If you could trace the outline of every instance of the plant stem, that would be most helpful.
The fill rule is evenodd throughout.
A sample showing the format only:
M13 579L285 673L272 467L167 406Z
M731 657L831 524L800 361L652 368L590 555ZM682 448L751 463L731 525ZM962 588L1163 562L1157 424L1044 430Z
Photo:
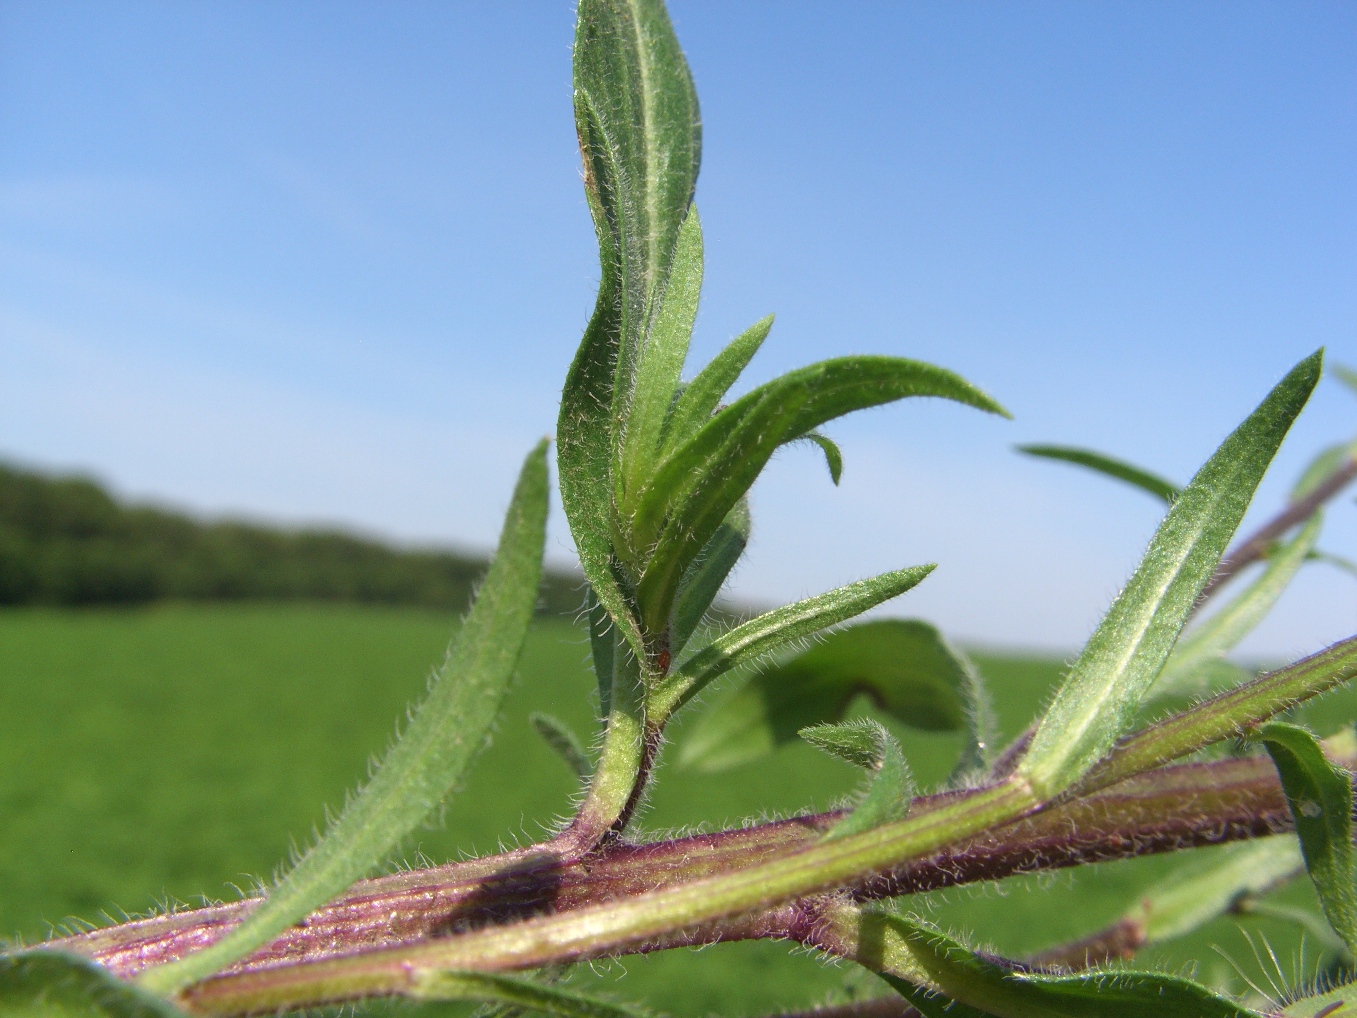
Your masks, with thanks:
M1290 529L1307 521L1327 502L1334 497L1357 477L1357 454L1349 454L1348 458L1305 497L1289 505L1234 548L1222 558L1198 598L1198 607L1240 571L1267 556L1272 545Z

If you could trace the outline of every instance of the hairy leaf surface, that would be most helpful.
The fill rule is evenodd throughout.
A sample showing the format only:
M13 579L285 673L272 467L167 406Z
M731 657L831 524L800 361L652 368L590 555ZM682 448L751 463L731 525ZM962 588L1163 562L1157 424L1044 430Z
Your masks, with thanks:
M1243 517L1256 488L1296 416L1304 406L1319 377L1323 353L1316 353L1296 366L1217 450L1178 498L1156 532L1138 568L1092 635L1044 716L1018 771L1043 798L1058 794L1091 768L1130 725L1143 695L1161 671L1195 603Z
M1027 971L1011 963L972 950L920 920L890 915L887 921L903 936L931 983L955 1004L890 974L883 977L928 1018L961 1018L973 1015L991 1015L997 1018L1178 1018L1257 1018L1255 1013L1191 980L1165 974L1112 969L1067 975L1052 975Z
M685 648L692 635L714 602L727 577L743 553L749 541L752 523L746 499L741 499L727 516L697 560L690 565L680 585L670 627L670 651L675 657Z
M1347 771L1329 762L1314 736L1304 728L1282 722L1272 722L1261 728L1260 737L1274 761L1294 820L1307 869L1329 922L1350 949L1357 945L1357 867L1352 838L1352 777Z
M371 871L436 809L459 781L470 762L484 746L518 662L534 610L540 579L548 505L547 444L544 440L529 456L522 468L494 558L466 620L454 639L425 701L362 792L350 800L331 828L239 926L208 948L176 962L148 970L140 979L151 988L167 993L213 973L265 943Z
M705 771L719 771L753 760L796 738L803 728L840 720L854 697L865 693L877 706L907 725L925 731L965 731L969 735L962 766L969 770L981 764L992 725L987 697L978 673L964 656L949 646L935 627L917 620L884 620L861 623L827 635L820 643L791 660L762 669L731 697L712 706L681 748L680 762Z
M914 791L914 785L899 744L882 725L866 718L842 723L817 725L801 729L799 736L817 748L873 773L867 789L851 812L832 827L823 837L827 840L857 834L907 816Z
M587 779L594 769L582 742L573 730L564 722L553 715L541 712L532 712L529 716L529 721L535 730L547 744L572 770L580 779Z
M716 678L735 668L748 664L828 628L846 621L912 588L932 572L935 566L930 564L897 571L853 583L763 614L718 637L688 658L677 670L655 688L650 699L654 720L665 719ZM816 717L806 724L829 719Z

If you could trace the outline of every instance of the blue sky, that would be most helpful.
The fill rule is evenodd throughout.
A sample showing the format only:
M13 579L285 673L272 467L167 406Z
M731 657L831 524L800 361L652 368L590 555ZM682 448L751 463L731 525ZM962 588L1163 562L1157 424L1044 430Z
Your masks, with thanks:
M699 192L709 259L692 365L769 310L779 318L746 383L818 358L852 352L887 352L941 363L987 388L1015 413L1011 423L932 401L875 410L830 426L847 459L837 490L807 449L783 453L753 493L756 538L735 590L759 601L783 601L899 565L939 561L939 571L889 610L933 619L961 640L1074 649L1129 574L1160 513L1150 498L1086 474L1013 455L1014 442L1054 441L1102 448L1184 481L1292 363L1322 344L1336 360L1357 364L1357 6L1338 4L674 3L670 7L697 80L706 130ZM521 455L553 426L559 385L593 301L597 255L581 190L570 110L571 3L77 4L8 0L0 23L0 456L38 465L92 471L126 494L212 513L335 523L410 542L491 545ZM1300 653L1357 630L1357 582L1314 566L1246 649L1260 655ZM1326 381L1282 452L1251 519L1273 509L1312 453L1357 431L1357 399ZM1331 511L1324 544L1357 558L1357 508L1349 498ZM570 536L557 511L550 554L569 560Z

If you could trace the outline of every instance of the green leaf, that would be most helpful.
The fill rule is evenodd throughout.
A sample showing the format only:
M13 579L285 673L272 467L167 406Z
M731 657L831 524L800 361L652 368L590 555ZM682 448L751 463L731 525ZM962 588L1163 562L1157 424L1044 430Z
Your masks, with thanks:
M626 425L623 468L619 473L620 488L614 495L626 512L629 494L640 490L659 459L660 444L665 422L673 406L698 308L703 272L703 248L700 222L695 205L689 212L680 231L671 274L653 326L646 339L637 373L635 391Z
M1325 991L1304 995L1288 1003L1279 1013L1285 1018L1357 1018L1357 982L1351 982Z
M1148 889L1127 916L1143 923L1147 943L1157 943L1188 934L1230 911L1244 899L1265 893L1290 880L1304 868L1297 838L1290 835L1278 835L1211 849L1204 855L1199 855Z
M919 920L891 915L886 921L903 937L934 987L960 1006L951 1004L907 981L891 975L882 976L928 1018L967 1018L972 1015L991 1015L997 1018L1173 1018L1258 1018L1256 1013L1190 980L1165 974L1111 969L1067 975L1055 975L1026 971L1014 964L972 950Z
M836 444L826 436L819 432L812 432L804 436L804 440L819 446L825 457L832 481L836 486L840 483L843 466L842 454Z
M1357 942L1357 892L1352 817L1353 798L1351 774L1328 761L1314 736L1305 729L1282 722L1271 722L1260 729L1260 737L1271 756L1278 772L1296 828L1307 869L1329 922L1351 951Z
M905 817L914 794L912 778L898 742L882 725L866 718L835 724L823 724L800 729L799 736L817 748L874 773L866 792L851 812L832 827L823 837L828 840L860 833Z
M461 1000L514 1006L566 1018L637 1018L642 1012L557 986L548 986L520 977L479 972L435 970L419 973L410 996L420 1000Z
M148 970L139 978L147 987L168 994L207 976L253 951L370 872L441 805L486 742L515 670L534 611L540 579L548 505L547 444L544 440L531 452L522 468L502 532L499 547L467 618L454 639L426 699L363 790L349 801L331 828L241 924L211 946L175 962Z
M840 720L854 697L865 692L883 710L908 726L927 731L967 731L969 738L962 765L969 770L981 765L991 723L987 699L979 676L963 655L951 648L933 626L914 620L884 620L862 623L830 634L814 647L791 660L762 669L731 697L714 705L694 729L680 751L680 763L712 773L753 760L794 739L806 727Z
M1323 562L1350 574L1357 577L1357 562L1342 556L1320 550L1312 550L1307 556L1307 560Z
M1303 501L1334 473L1342 468L1357 454L1357 450L1352 442L1345 442L1328 447L1316 456L1305 469L1291 491L1289 498L1292 503Z
M558 422L558 461L563 504L587 580L635 652L644 660L644 643L627 594L614 572L614 469L633 391L635 368L670 271L680 228L691 202L700 160L700 120L692 80L662 3L657 0L582 0L578 7L574 63L575 112L588 200L600 247L601 280L595 310L566 379Z
M1202 690L1200 684L1193 685L1202 675L1205 668L1232 649L1265 618L1309 556L1322 528L1322 514L1316 513L1296 537L1271 555L1265 572L1239 595L1182 639L1174 649L1152 689L1151 695L1155 698Z
M933 366L900 358L859 356L826 361L794 371L760 387L719 412L688 441L665 460L640 498L631 525L632 549L653 548L636 589L644 626L655 632L663 628L681 575L740 497L745 494L779 446L804 437L828 421L854 411L914 396L940 396L995 413L1005 413L1001 406L955 374Z
M683 389L665 425L662 454L667 456L694 436L716 411L722 399L763 343L772 328L774 316L770 314L757 322L734 339Z
M683 649L715 600L728 575L746 548L751 532L751 519L746 499L741 499L727 516L698 559L690 565L680 586L670 626L670 652L675 658Z
M1017 770L1042 799L1064 791L1103 757L1132 721L1143 695L1161 671L1195 603L1240 522L1267 467L1318 380L1323 352L1318 352L1296 366L1217 450L1184 490L1158 528L1138 568L1091 637L1041 721L1030 748Z
M1181 487L1161 477L1126 462L1091 450L1053 445L1035 444L1015 446L1016 450L1031 456L1073 463L1128 483L1158 498L1171 505L1181 493Z
M932 572L935 566L930 564L892 572L850 584L763 614L725 633L692 655L674 672L652 689L648 702L648 715L652 723L660 724L716 678L735 668L748 664L835 625L842 623L912 588ZM828 719L815 717L806 724Z
M88 958L53 950L40 949L0 956L0 1018L185 1018L184 1013L165 1000L118 978Z
M551 749L559 755L580 779L587 779L592 772L593 768L582 742L571 728L562 721L552 715L540 712L532 712L529 716L529 722Z

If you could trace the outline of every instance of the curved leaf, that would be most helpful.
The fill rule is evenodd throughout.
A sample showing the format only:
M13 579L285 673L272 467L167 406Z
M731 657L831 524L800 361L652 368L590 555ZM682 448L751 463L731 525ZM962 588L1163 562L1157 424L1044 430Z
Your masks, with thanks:
M981 762L991 725L987 700L980 678L966 658L951 648L933 626L915 620L882 620L858 624L827 635L820 643L791 660L764 668L731 697L714 705L693 730L681 750L680 763L712 773L747 762L793 740L805 727L839 720L855 695L866 694L883 710L909 726L926 731L967 731L970 737L964 760L968 769Z
M850 813L835 824L823 837L828 840L864 832L907 816L914 793L914 785L898 742L882 725L866 718L837 724L823 724L800 729L799 736L819 749L873 773L867 790Z
M700 161L700 120L691 77L661 0L581 0L578 10L574 60L575 113L589 205L599 243L601 279L595 310L567 376L557 426L559 475L562 500L584 571L596 595L639 657L646 656L641 634L627 594L614 572L614 464L633 389L633 376L644 336L667 281L679 231L690 204Z
M662 454L666 456L686 442L710 419L722 400L769 334L775 317L770 314L757 322L735 338L683 389L665 425Z
M1171 505L1181 493L1181 487L1157 475L1126 462L1094 451L1080 448L1042 444L1015 446L1016 451L1032 456L1076 464L1125 482L1146 492Z
M1291 425L1304 406L1319 377L1323 352L1318 352L1296 366L1217 450L1178 498L1156 532L1136 572L1105 615L1045 713L1017 771L1043 799L1059 794L1097 763L1132 722L1143 695L1161 671L1195 603L1247 509L1256 488Z
M1352 817L1353 798L1351 774L1328 761L1314 736L1305 729L1282 722L1271 722L1262 728L1259 735L1276 766L1296 828L1307 869L1329 922L1351 951L1357 942L1357 889Z
M698 559L691 564L680 585L670 627L670 653L675 657L684 649L692 635L714 602L727 577L745 550L750 536L752 523L746 499L741 499L727 516Z
M671 273L653 325L645 341L636 377L635 390L627 417L622 468L618 472L615 496L625 513L630 493L639 491L659 459L660 443L665 422L673 406L697 313L703 274L703 243L699 217L695 205L689 211L680 230Z
M928 1018L960 1018L971 1015L991 1015L997 1018L1169 1018L1257 1018L1257 1014L1191 980L1165 974L1111 969L1064 975L1026 971L1020 966L972 950L920 920L891 915L886 921L903 937L933 986L960 1007L907 981L887 974L882 976Z
M818 446L824 454L832 482L837 486L841 480L843 465L842 455L837 445L831 439L819 432L810 432L802 439Z
M673 673L655 687L648 698L648 715L653 723L661 723L717 677L854 617L912 588L936 568L931 564L897 571L860 581L765 613L725 633L692 655Z
M165 1000L114 976L101 966L82 956L52 950L38 949L10 955L0 955L0 1018L185 1018L184 1013Z
M739 498L746 493L778 447L804 436L826 422L857 410L916 396L943 397L995 413L1006 413L996 402L955 374L928 364L899 358L859 356L826 361L789 373L751 392L712 417L695 435L666 459L639 500L630 525L634 549L652 549L636 590L644 624L655 631L663 626L680 576Z
M370 872L441 804L485 743L515 670L534 611L540 579L548 504L545 440L526 458L502 530L499 547L467 618L454 639L426 699L363 790L350 800L331 828L242 923L211 946L175 962L147 970L139 979L149 988L168 993L211 974L253 951Z

